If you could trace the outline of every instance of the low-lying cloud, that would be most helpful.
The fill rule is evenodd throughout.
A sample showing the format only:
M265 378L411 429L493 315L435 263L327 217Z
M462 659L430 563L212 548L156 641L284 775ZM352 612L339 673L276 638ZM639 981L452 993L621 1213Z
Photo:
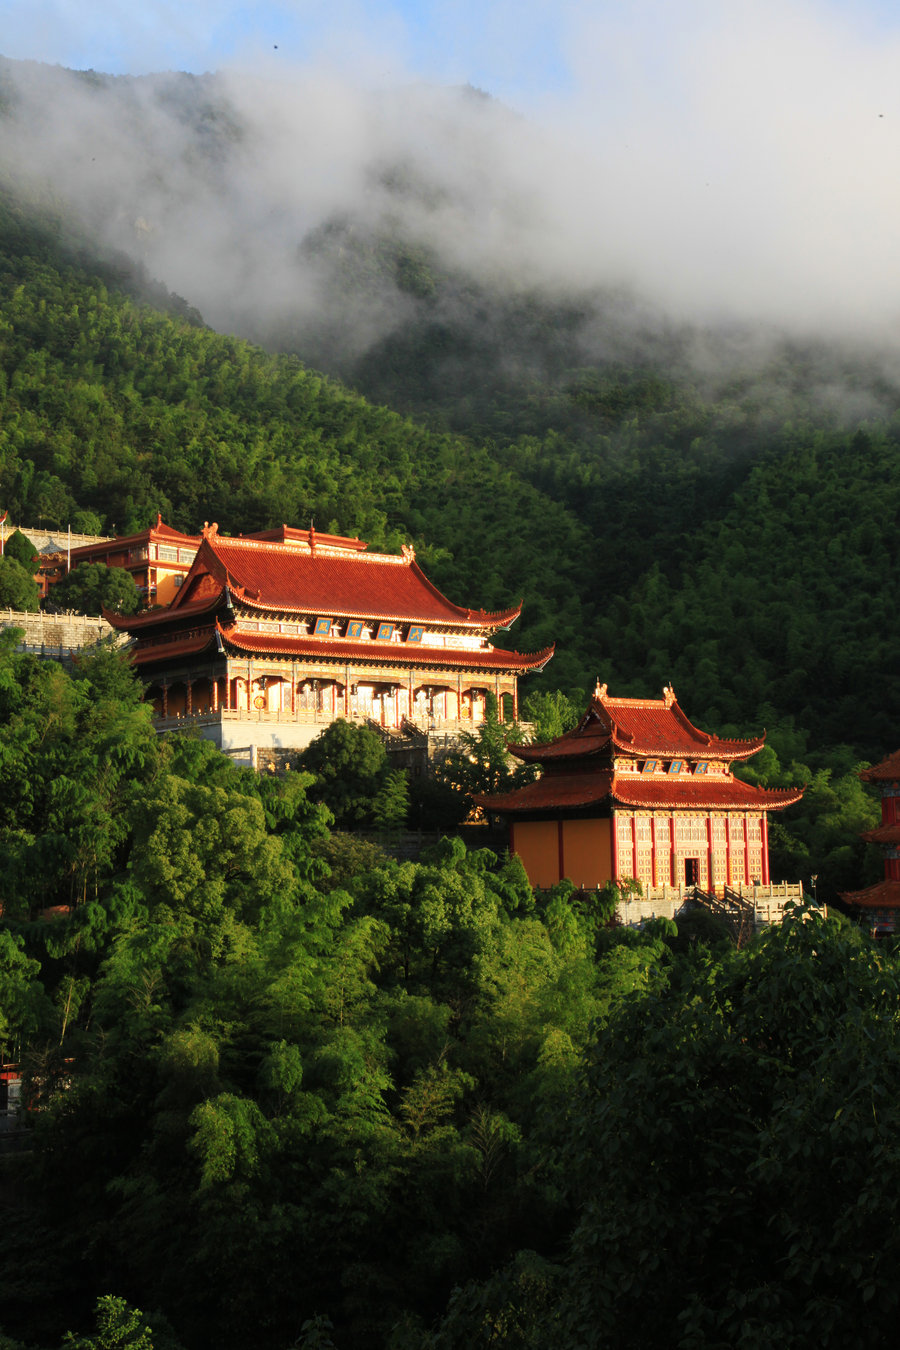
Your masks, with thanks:
M896 83L900 37L855 29L843 11L825 5L690 1L677 7L640 0L630 7L565 6L556 35L568 67L567 88L515 109L460 87L444 87L400 75L398 60L388 83L351 76L333 64L232 66L213 76L93 80L58 68L14 62L1 70L9 108L0 159L14 173L48 182L105 244L140 256L149 272L198 308L211 323L259 337L274 327L312 327L344 300L335 290L335 264L348 242L383 230L421 246L488 285L514 290L532 286L563 295L627 286L676 322L748 323L849 338L892 342L900 329L900 87ZM356 344L361 348L414 303L375 285L357 275ZM329 228L338 232L326 250L309 246Z

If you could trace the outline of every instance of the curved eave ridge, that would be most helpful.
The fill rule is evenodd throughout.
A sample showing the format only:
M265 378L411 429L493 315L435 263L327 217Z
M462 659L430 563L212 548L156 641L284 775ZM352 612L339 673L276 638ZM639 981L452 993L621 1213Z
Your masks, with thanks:
M869 782L887 782L900 783L900 750L896 750L883 761L860 772L859 776L862 781Z
M253 652L263 655L310 658L322 661L356 665L370 663L380 665L399 665L485 669L515 673L541 669L552 657L555 648L550 647L536 653L520 653L491 647L473 650L389 643L367 642L329 638L302 637L287 635L268 635L233 627L216 626L225 644L240 651Z
M173 614L179 621L210 614L219 607L221 600L221 593L183 604L176 609L174 600L172 605L144 611L133 616L123 616L104 610L103 617L116 629L138 636L155 628L172 627Z
M544 811L574 810L600 804L610 796L613 775L608 773L588 774L557 774L539 779L507 794L473 796L475 803L487 810L500 814L512 813L516 814Z
M183 658L200 654L212 647L216 632L215 628L211 627L203 632L186 637L174 636L171 641L134 647L131 652L131 660L138 666L155 664L162 661L177 661Z
M867 831L862 832L859 837L865 842L886 846L900 846L900 822L882 825Z
M695 759L716 759L731 762L751 757L764 747L765 736L748 740L726 740L711 736L700 740L687 736L681 738L658 736L647 736L641 739L624 736L616 727L611 734L612 744L618 749L633 756L679 756Z
M557 761L569 759L578 760L598 754L607 749L610 743L609 733L604 729L598 728L595 735L583 735L575 739L574 732L568 732L550 742L529 744L509 744L508 748L511 753L524 761L531 762Z
M498 814L582 809L605 802L639 809L769 811L782 809L801 799L803 789L762 789L731 779L715 782L682 778L675 782L652 782L638 779L623 781L622 776L603 772L594 774L576 773L547 775L513 792L501 796L476 798L478 804Z
M900 881L893 879L887 879L859 891L839 893L842 900L850 906L868 908L900 908Z

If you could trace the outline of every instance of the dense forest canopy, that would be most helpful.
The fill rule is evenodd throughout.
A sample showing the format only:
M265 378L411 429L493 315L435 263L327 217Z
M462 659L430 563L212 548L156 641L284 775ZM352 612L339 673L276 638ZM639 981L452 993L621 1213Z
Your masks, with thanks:
M22 1063L30 1152L0 1151L0 1343L5 1349L206 1350L207 1346L318 1350L544 1350L547 1346L882 1345L893 1331L900 1297L896 1284L900 955L837 917L797 913L736 952L726 929L704 912L631 930L610 925L616 885L599 895L531 890L519 860L444 839L416 862L396 860L375 843L335 832L316 788L351 816L367 787L375 805L387 782L368 745L330 747L355 796L302 772L275 779L238 767L201 739L155 736L134 674L112 648L84 654L73 673L15 650L15 632L0 636L0 1055Z
M381 549L412 539L429 574L454 599L491 608L526 599L514 641L526 651L556 641L558 654L539 682L582 699L599 674L616 690L648 694L670 679L697 722L754 730L790 719L806 736L813 757L842 742L871 758L892 748L898 717L898 634L891 620L896 552L898 424L892 415L847 425L816 399L821 372L840 355L786 347L779 353L783 397L763 406L754 380L711 394L678 359L624 366L617 356L587 369L565 345L566 317L538 297L492 309L494 329L478 322L490 295L459 316L455 334L411 326L343 372L379 397L389 393L407 414L372 405L345 384L309 370L294 354L274 354L214 331L124 256L101 258L59 210L41 209L7 189L0 210L0 496L16 520L129 532L150 523L158 510L174 526L194 531L205 518L234 533L286 521L359 535ZM892 392L876 372L843 367L876 407L887 408ZM501 378L509 333L537 352L533 371L514 361Z

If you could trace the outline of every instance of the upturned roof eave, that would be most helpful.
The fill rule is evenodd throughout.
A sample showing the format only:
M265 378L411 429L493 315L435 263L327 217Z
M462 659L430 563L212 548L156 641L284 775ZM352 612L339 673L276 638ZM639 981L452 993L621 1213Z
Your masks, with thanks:
M217 623L217 629L224 642L240 651L291 658L292 654L306 658L345 663L349 660L382 665L438 666L447 665L489 670L493 673L520 673L543 668L553 655L553 647L532 654L512 652L497 648L475 650L421 647L388 643L366 642L309 636L271 635L243 632L235 626L223 626Z
M732 779L725 783L698 783L693 779L655 784L638 780L641 791L636 792L621 782L618 775L611 779L606 775L596 774L592 783L590 775L586 775L584 784L548 775L511 793L499 797L478 799L478 804L498 814L518 814L542 811L558 813L581 809L607 801L635 810L725 810L766 812L784 809L802 799L803 789L759 789Z

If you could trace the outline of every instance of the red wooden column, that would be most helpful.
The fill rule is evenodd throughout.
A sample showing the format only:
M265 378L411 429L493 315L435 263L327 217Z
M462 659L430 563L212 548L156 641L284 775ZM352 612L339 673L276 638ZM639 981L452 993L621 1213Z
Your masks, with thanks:
M657 840L657 819L655 814L651 813L650 824L651 822L651 855L652 885L656 886L660 884L658 876Z
M618 823L616 814L613 812L610 817L611 843L612 879L617 881L620 875L619 870L618 845Z
M633 811L631 817L632 853L632 876L637 878L638 868L637 831L636 827L637 821L636 812Z
M768 827L767 816L764 812L761 817L762 857L762 883L767 886L770 884L770 877L768 847Z
M744 878L745 884L750 885L749 847L749 836L748 815L746 811L743 814L744 861Z
M713 866L712 824L711 815L708 811L706 819L707 845L707 891L714 891Z
M725 884L730 887L733 883L733 863L731 841L732 837L731 830L730 814L726 811L725 817L726 859L726 877Z
M669 815L670 849L669 878L669 882L674 886L678 884L676 877L676 834L674 810Z
M211 680L212 692L212 711L217 713L219 705L218 692L219 694L218 679L219 678L215 677Z

